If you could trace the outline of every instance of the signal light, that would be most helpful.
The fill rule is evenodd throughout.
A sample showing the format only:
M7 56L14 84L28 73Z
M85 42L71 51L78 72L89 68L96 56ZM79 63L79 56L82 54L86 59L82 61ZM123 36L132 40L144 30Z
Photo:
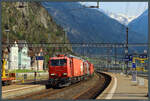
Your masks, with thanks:
M49 75L53 76L56 74L53 73Z
M67 73L63 73L63 75L67 75Z

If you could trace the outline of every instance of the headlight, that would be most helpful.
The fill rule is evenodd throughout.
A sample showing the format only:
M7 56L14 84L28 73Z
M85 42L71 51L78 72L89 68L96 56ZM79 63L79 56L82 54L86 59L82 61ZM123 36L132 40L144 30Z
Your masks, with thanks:
M53 76L56 74L53 73L49 75Z
M63 73L63 75L67 75L67 73Z

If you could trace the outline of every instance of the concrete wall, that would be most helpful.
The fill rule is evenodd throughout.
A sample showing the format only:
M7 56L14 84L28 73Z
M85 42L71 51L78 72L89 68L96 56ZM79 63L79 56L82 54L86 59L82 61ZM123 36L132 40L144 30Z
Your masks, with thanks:
M25 74L26 76L27 74L27 79L34 79L35 74L33 73L16 73L16 79L23 79ZM37 73L37 77L40 78L48 78L48 72L44 73Z

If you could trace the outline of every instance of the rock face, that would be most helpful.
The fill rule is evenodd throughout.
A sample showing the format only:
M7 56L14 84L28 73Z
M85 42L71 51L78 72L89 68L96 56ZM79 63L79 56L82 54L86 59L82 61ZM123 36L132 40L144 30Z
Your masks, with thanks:
M28 42L36 43L47 42L64 42L64 38L63 37L65 33L61 27L54 22L52 18L45 9L45 8L42 7L40 3L31 2L33 3L28 2L24 3L18 2L13 2L9 3L3 2L2 5L2 24L3 42L5 41L7 37L7 33L4 31L6 30L5 26L9 26L8 27L10 30L9 35L10 41L19 40L25 40Z

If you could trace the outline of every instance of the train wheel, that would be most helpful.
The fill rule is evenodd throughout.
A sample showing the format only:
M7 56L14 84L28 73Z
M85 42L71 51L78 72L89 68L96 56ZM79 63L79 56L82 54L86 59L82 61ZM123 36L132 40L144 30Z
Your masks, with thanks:
M8 81L4 81L2 82L3 86L9 85L9 82Z
M85 80L87 80L87 77L85 75Z
M71 84L74 84L75 83L75 79L73 77L71 80Z
M81 81L80 80L78 76L77 78L77 82Z
M49 84L44 85L46 86L46 90L47 89L51 88L51 85Z

